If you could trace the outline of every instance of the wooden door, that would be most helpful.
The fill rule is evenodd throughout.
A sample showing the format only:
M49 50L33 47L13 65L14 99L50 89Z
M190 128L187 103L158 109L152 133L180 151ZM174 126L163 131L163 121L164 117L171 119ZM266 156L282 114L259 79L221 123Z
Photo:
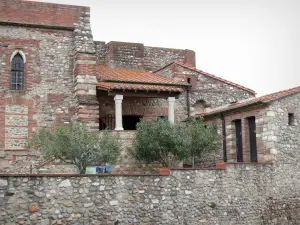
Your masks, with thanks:
M235 123L236 139L236 150L237 162L243 162L243 152L242 137L242 133L241 120L236 120Z
M256 130L255 117L251 117L249 118L248 119L249 133L250 151L250 156L251 162L257 162L257 149L256 134Z

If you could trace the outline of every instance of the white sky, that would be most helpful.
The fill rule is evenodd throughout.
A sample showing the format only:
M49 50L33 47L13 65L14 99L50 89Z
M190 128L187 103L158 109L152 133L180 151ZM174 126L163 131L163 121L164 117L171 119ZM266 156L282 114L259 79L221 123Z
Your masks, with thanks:
M91 22L94 40L103 41L119 41L143 43L148 46L153 46L188 49L196 51L197 68L253 89L260 95L265 94L292 87L300 86L300 76L297 68L299 59L300 45L300 0L180 0L59 0L42 0L40 1L91 6Z

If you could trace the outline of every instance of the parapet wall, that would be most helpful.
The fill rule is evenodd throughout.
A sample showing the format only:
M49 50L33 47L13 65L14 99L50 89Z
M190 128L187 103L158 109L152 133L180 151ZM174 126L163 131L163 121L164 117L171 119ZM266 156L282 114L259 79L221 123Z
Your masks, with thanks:
M195 225L224 224L235 224L239 225L248 224L254 225L271 224L299 224L299 207L300 179L299 181L300 171L297 166L283 165L239 164L228 164L226 170L173 170L170 176L129 175L123 176L118 175L98 176L57 176L53 175L43 176L17 176L1 175L0 180L0 205L1 209L0 224L122 224L183 224Z
M113 41L108 43L97 41L95 41L96 53L98 62L105 62L111 67L123 68L134 69L143 69L149 71L154 71L161 68L166 65L170 63L175 61L179 61L192 66L196 66L195 52L191 50L185 49L181 49L165 48L144 46L144 44L140 43L119 42Z
M73 27L74 23L78 23L80 15L82 11L89 11L88 7L75 6L71 5L55 4L30 1L16 0L0 0L0 24L5 22L9 23L28 24L56 26Z

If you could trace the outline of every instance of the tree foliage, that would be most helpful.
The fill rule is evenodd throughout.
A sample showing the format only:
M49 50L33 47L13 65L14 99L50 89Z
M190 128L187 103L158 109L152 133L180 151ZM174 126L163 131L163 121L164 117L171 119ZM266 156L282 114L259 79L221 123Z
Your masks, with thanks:
M148 164L154 162L158 162L167 167L175 165L179 162L183 160L185 156L183 149L184 141L182 133L178 126L173 125L168 121L163 119L159 119L156 121L143 121L137 124L137 129L135 137L131 151L131 155L138 161L142 161Z
M185 129L185 147L187 152L187 156L190 157L197 157L201 158L205 154L219 149L221 144L220 139L220 137L217 132L217 128L216 125L212 124L208 125L204 123L202 118L198 118L200 119L192 119L186 122Z
M104 131L102 135L90 134L87 128L84 124L78 123L72 127L61 126L55 129L53 133L46 129L39 130L32 138L32 146L38 149L46 159L51 158L59 159L66 163L73 164L77 166L81 174L85 174L86 167L95 162L100 163L114 163L117 159L120 153L120 143L118 139L114 134Z
M138 124L136 134L131 151L131 155L138 161L142 161L148 164L154 162L158 162L167 167L173 166L177 166L179 162L191 157L201 157L206 153L218 149L220 145L220 138L217 132L216 126L212 125L205 125L202 119L197 120L193 119L186 122L172 124L168 121L159 119L156 121L143 121Z

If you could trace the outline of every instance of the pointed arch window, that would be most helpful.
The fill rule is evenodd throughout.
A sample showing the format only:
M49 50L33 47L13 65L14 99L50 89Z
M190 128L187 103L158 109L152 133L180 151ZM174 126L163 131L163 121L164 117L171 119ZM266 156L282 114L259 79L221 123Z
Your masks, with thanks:
M24 88L24 60L22 56L18 53L12 58L11 63L11 90L23 90Z

